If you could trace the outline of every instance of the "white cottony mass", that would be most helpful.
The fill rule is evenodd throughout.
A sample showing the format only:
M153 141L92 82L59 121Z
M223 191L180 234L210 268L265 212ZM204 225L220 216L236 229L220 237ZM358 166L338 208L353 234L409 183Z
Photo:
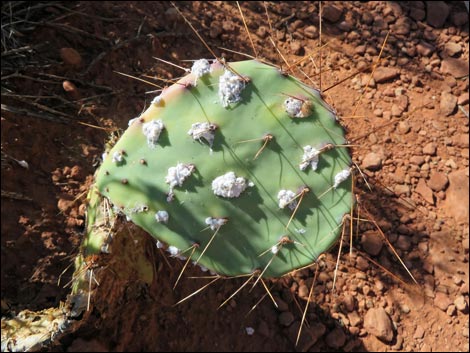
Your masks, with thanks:
M252 186L252 184L247 182L244 178L240 177L236 177L235 172L230 172L218 177L212 181L212 189L215 195L223 197L230 198L239 197L242 192L248 187L246 186Z
M311 167L314 172L317 169L319 158L320 151L316 149L309 145L303 147L304 153L302 157L302 161L299 167L302 171L308 168L308 166L312 166Z
M205 219L205 223L212 229L210 230L216 230L219 228L223 225L227 223L227 219L225 218L218 218L208 217Z
M155 214L155 219L160 223L167 223L169 218L169 215L167 211L161 210Z
M178 163L175 167L171 167L168 169L168 173L165 179L166 183L170 185L170 191L172 191L174 187L178 186L182 186L184 181L191 175L195 168L194 165L188 164Z
M219 97L224 108L228 107L229 103L234 103L238 102L241 98L241 93L245 86L245 82L242 78L228 70L225 70L224 74L220 76L219 81Z
M290 210L294 210L297 204L297 201L293 199L296 197L296 194L290 190L280 190L278 194L279 206L282 209L289 205Z
M191 128L188 132L189 135L193 137L194 140L198 140L199 141L203 138L210 144L208 145L212 147L212 146L214 139L216 127L216 126L217 125L206 122L199 122L192 124Z
M345 169L336 174L334 178L335 180L333 187L333 188L337 188L339 185L341 183L347 179L350 175L350 169Z
M198 79L203 76L211 72L211 66L208 60L204 59L201 59L194 62L192 67L191 69L191 73L195 76L195 80L194 84L196 87L197 81Z
M148 146L152 148L156 148L158 140L162 131L163 131L164 127L162 120L153 120L144 124L143 124L142 128L143 132L147 139Z

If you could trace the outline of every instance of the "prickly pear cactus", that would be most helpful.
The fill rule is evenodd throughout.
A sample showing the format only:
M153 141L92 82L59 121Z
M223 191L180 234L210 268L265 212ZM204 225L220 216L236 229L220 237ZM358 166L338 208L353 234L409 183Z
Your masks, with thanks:
M253 60L223 64L217 61L211 64L206 60L198 60L193 66L191 73L163 91L140 117L129 121L129 127L104 160L96 177L96 187L99 193L110 201L114 208L163 243L173 255L190 256L193 261L221 275L233 276L256 273L265 277L276 277L312 263L339 239L343 217L352 208L351 177L351 163L343 130L331 108L322 100L318 92L276 68Z

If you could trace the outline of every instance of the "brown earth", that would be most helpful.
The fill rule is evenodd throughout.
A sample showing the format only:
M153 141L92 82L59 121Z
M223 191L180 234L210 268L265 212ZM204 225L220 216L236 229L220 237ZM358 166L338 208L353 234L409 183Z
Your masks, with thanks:
M468 146L468 20L464 2L323 2L322 43L327 45L319 51L319 2L241 2L241 7L253 41L253 49L235 2L177 2L178 7L215 52L230 60L241 60L247 57L222 48L257 56L286 67L279 53L291 64L312 52L311 58L300 63L294 74L321 89L326 99L337 111L353 146L353 159L361 168L372 190L357 176L358 216L376 221L418 282L416 286L381 237L373 222L361 222L354 238L351 258L348 239L344 241L335 292L331 288L338 247L319 262L319 273L300 343L296 348L294 343L316 266L270 283L279 309L267 298L250 311L263 295L265 289L243 290L221 310L216 307L242 284L243 280L219 281L181 305L172 305L207 282L188 278L172 289L182 264L171 258L169 268L161 254L156 252L157 281L150 287L117 287L122 296L103 313L98 302L85 316L84 323L49 349L56 351L312 351L325 350L364 351L469 351L469 328L468 305L469 297ZM85 194L112 128L126 129L128 119L139 115L155 94L151 85L119 75L116 70L160 84L156 77L177 78L183 71L153 59L157 57L188 67L186 60L213 57L169 2L90 2L22 3L2 3L2 38L1 207L1 282L2 316L27 308L35 310L58 305L71 289L62 286L71 279L71 268L63 273L60 287L56 282L76 254L84 231ZM369 81L371 65L376 62L389 29L379 66ZM190 269L188 275L202 275L198 269ZM109 290L105 282L100 289Z

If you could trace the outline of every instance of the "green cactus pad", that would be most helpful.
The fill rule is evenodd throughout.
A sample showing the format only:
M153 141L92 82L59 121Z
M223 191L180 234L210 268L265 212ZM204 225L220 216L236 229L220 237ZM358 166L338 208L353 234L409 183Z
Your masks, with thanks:
M175 84L165 89L140 118L133 122L104 160L96 178L96 184L100 193L133 222L156 238L182 251L190 249L181 255L189 256L193 251L192 259L221 275L233 276L252 273L257 270L264 271L263 276L276 277L312 263L335 243L340 235L343 216L349 212L352 206L350 166L351 162L343 130L331 108L322 100L318 92L276 68L256 61L250 60L223 65L217 62L192 72Z

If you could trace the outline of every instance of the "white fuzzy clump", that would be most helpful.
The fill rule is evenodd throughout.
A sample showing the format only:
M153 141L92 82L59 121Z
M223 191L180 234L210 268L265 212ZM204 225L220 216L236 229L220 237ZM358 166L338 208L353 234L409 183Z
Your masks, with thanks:
M205 219L205 223L212 229L210 230L216 230L220 228L223 225L227 223L227 219L225 218L218 218L208 217Z
M154 104L158 106L162 101L163 99L161 94L155 97L154 98L151 102L151 104Z
M167 211L161 210L159 212L158 210L156 214L155 215L155 219L160 223L167 223L169 218L169 215Z
M296 196L296 194L290 190L280 190L278 194L279 206L282 209L286 207L287 206L292 210L294 210L297 204L297 200L293 201L293 200Z
M128 126L131 126L135 121L139 120L139 117L134 117L136 118L133 118L128 121Z
M188 135L192 136L193 139L199 141L203 138L208 142L211 147L213 143L215 134L216 125L206 122L198 122L193 124L192 123L191 129L188 131Z
M123 161L123 157L121 153L117 151L113 153L112 158L112 162L117 164L122 162Z
M229 103L235 103L241 100L241 93L245 86L245 82L242 78L228 70L225 70L224 74L220 76L219 81L219 98L224 108L228 107Z
M105 152L101 154L103 155L101 157L103 162L106 158L107 158L108 154L109 153Z
M156 245L157 248L160 249L164 248L164 244L159 240L157 240Z
M166 183L170 185L170 193L174 187L178 186L182 186L184 181L191 175L195 168L194 165L179 163L174 167L170 167L168 170L168 173L165 179Z
M177 256L180 252L180 251L177 247L173 246L169 246L167 250L170 254L172 256Z
M200 264L195 261L192 261L192 264L199 267L200 268L202 272L207 272L208 270L208 268Z
M271 252L271 253L276 254L278 253L280 249L279 250L279 246L275 245L273 247L272 245Z
M300 165L299 166L302 171L308 168L308 166L312 166L311 167L314 172L317 169L319 158L320 151L309 145L303 147L304 153L302 157L302 161Z
M157 144L160 135L164 128L164 124L163 124L162 120L153 120L144 124L143 124L142 128L143 132L147 139L148 146L151 148L155 148Z
M137 204L132 208L128 208L127 211L128 212L132 214L133 213L139 213L148 211L148 206L143 204Z
M284 106L285 110L289 116L289 117L294 118L305 118L309 116L310 114L310 106L311 106L308 101L304 101L296 98L290 97L284 101Z
M336 189L338 186L350 176L350 169L345 169L336 174L334 178L335 180L333 187L334 188Z
M254 328L250 327L247 327L245 328L247 335L251 335L250 336L254 334L255 331Z
M234 198L239 197L242 192L249 186L253 186L253 183L248 183L244 178L240 177L236 177L235 172L230 172L218 177L212 181L212 189L215 195L228 198Z
M201 59L194 62L192 68L191 67L191 72L195 77L194 87L195 85L196 87L197 81L198 79L203 76L210 73L211 71L211 66L208 60L204 59Z
M100 250L102 253L109 254L111 252L110 249L110 244L108 243L103 243L100 248Z

